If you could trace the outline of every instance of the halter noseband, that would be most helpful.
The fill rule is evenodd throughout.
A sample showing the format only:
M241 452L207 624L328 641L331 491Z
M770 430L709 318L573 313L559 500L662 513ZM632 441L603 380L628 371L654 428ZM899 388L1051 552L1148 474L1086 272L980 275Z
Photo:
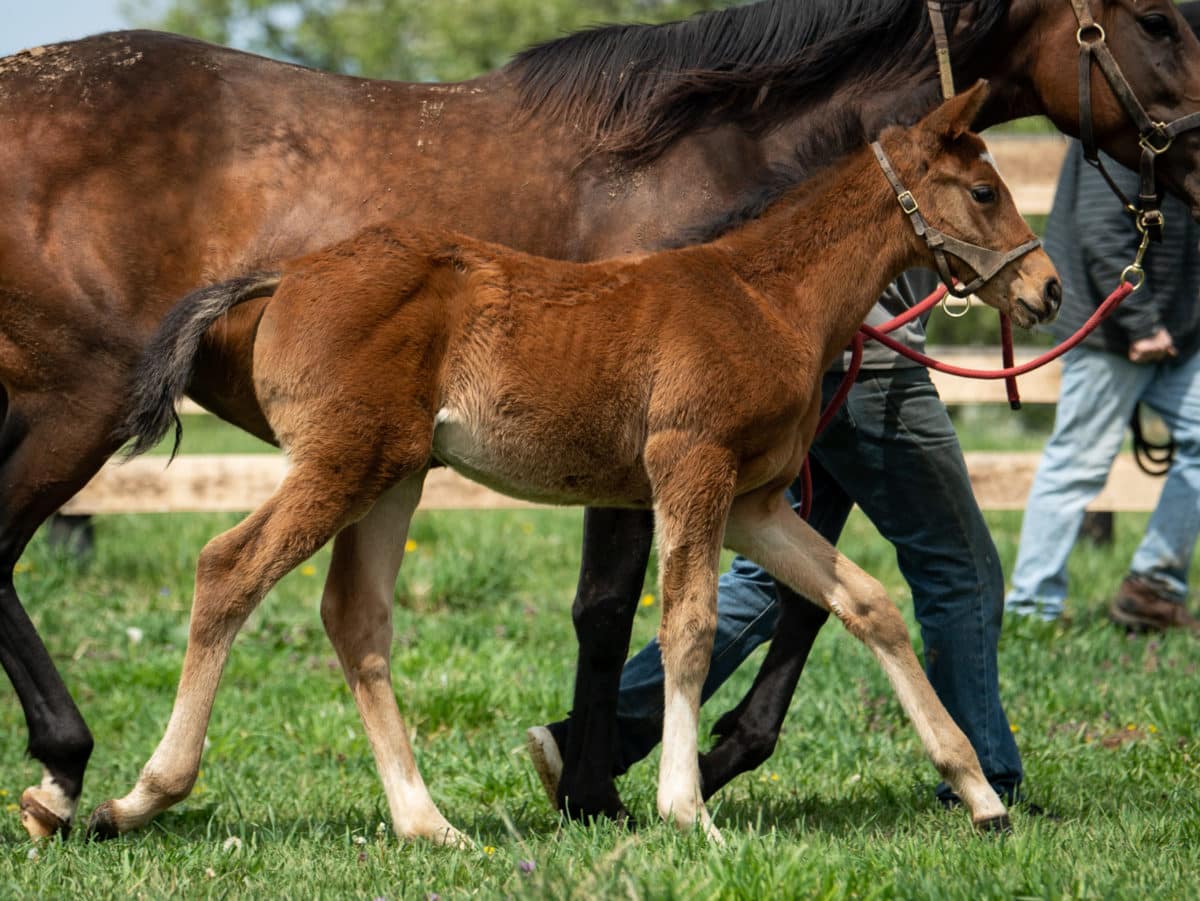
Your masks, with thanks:
M959 298L968 297L997 275L1006 265L1041 247L1042 242L1036 237L1005 253L976 245L948 235L929 225L920 212L919 205L912 193L904 187L880 142L875 140L871 146L879 165L893 190L901 209L907 216L916 234L924 240L932 253L940 276L950 293ZM950 270L947 255L954 256L976 273L976 278L964 285L956 285L954 277Z

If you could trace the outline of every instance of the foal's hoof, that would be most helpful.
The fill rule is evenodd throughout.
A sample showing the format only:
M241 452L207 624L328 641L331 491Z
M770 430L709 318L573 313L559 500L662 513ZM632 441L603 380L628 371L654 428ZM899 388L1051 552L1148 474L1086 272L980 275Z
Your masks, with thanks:
M53 812L39 798L40 788L28 788L22 795L20 803L20 821L31 838L37 840L49 838L60 833L65 840L69 835L71 825L70 821Z
M95 809L89 821L86 832L88 840L95 841L104 841L117 838L121 833L116 823L116 819L112 800L105 802Z
M977 831L983 834L994 835L1007 835L1012 833L1013 829L1009 815L1006 813L995 817L991 817L977 822L974 825Z

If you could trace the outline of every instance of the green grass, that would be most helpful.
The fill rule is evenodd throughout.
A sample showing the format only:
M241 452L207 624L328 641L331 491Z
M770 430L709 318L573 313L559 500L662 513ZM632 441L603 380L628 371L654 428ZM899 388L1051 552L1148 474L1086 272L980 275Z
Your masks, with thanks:
M964 813L941 811L931 797L936 778L871 656L839 627L828 627L818 641L775 757L760 771L735 781L711 805L729 846L721 851L657 823L653 804L657 753L622 780L621 789L642 828L561 824L547 806L520 747L526 725L562 715L570 701L574 646L569 610L578 561L581 516L575 511L419 514L396 598L394 681L427 781L443 812L476 842L474 851L450 851L395 841L367 742L316 612L328 553L286 578L251 619L234 649L218 699L198 789L144 832L107 844L28 842L11 807L40 770L23 755L24 721L12 693L0 691L0 809L0 897L279 897L680 897L958 898L1196 896L1200 867L1199 640L1182 635L1129 639L1105 623L1102 605L1123 573L1146 517L1121 514L1114 548L1080 547L1072 560L1070 622L1054 625L1008 622L1000 651L1004 695L1026 762L1031 797L1064 815L1061 824L1016 815L1016 834L1006 839L976 838ZM195 558L204 542L237 516L114 516L98 520L96 558L80 566L35 539L18 574L19 590L95 733L96 745L82 811L128 790L166 725L181 662ZM855 514L842 546L888 586L907 615L911 604L890 548ZM761 650L704 710L704 730L748 688ZM221 428L190 429L188 451L245 450ZM1007 571L1014 557L1020 515L989 517ZM635 643L653 635L660 604L638 610ZM996 443L990 429L964 428L967 445Z

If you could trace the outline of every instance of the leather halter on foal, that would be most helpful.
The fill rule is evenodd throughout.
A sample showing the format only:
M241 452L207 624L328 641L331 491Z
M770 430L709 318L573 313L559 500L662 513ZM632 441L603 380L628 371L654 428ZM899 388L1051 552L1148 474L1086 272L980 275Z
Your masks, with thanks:
M945 234L927 223L912 192L904 187L881 144L874 140L871 147L882 170L896 195L899 205L908 218L916 234L923 239L933 254L939 274L949 293L960 298L968 298L999 273L1005 266L1042 246L1041 240L1035 237L1005 253L968 242ZM946 259L947 254L956 257L976 273L976 278L966 284L957 284Z

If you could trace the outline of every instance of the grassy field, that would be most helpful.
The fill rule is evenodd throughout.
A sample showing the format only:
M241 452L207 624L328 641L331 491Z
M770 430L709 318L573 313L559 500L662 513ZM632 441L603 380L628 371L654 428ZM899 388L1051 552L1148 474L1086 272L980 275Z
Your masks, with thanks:
M1120 515L1115 548L1080 547L1072 562L1074 594L1069 621L1054 625L1008 622L1002 644L1002 678L1007 707L1025 757L1030 797L1062 815L1061 823L1015 814L1016 833L1004 839L975 837L964 812L943 812L931 797L936 778L871 657L838 627L820 637L774 760L728 787L711 806L729 845L721 851L657 823L653 807L657 754L626 776L621 787L642 828L564 824L547 807L521 747L524 727L563 713L569 701L575 647L568 612L578 560L580 516L575 510L511 513L419 514L397 596L394 681L428 783L443 812L477 843L472 851L450 851L396 842L365 737L316 613L327 553L287 578L254 615L236 646L217 702L201 776L194 795L142 833L102 846L74 839L35 846L25 839L14 808L21 789L40 777L24 753L24 723L13 695L0 691L0 808L0 896L451 898L469 896L708 898L712 897L935 898L1195 897L1200 889L1200 640L1190 637L1128 638L1103 620L1103 602L1122 574L1146 518ZM97 521L97 554L87 566L63 558L37 538L22 564L18 587L96 734L97 746L85 791L83 815L105 798L127 791L165 726L181 662L195 557L206 539L237 520L227 516L113 517ZM909 596L887 545L856 515L842 547L886 583L907 613ZM191 427L184 451L252 449L215 428ZM748 687L758 656L705 708L705 728ZM1006 569L1014 557L1019 515L990 517ZM645 641L656 628L660 605L649 582L634 641Z

